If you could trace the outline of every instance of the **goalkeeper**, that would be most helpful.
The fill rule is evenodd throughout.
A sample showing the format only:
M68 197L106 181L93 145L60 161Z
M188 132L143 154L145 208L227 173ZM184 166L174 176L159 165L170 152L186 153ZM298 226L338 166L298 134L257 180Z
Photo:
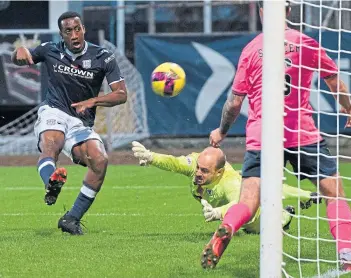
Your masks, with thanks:
M131 143L134 156L138 158L140 165L152 165L158 168L165 170L182 174L192 178L190 187L193 197L203 205L203 212L206 222L218 220L222 220L228 209L234 204L238 203L240 193L242 177L238 171L234 170L232 166L227 162L223 151L217 148L209 147L205 149L200 153L192 153L186 156L180 156L178 157L152 152L144 147L141 143L135 141ZM300 195L300 204L301 208L308 208L313 203L320 201L316 193L303 190L283 184L283 198L288 199L293 198L297 199ZM243 230L248 233L259 233L260 229L260 224L259 220L260 210L258 210L255 216L250 222L243 226ZM283 212L282 225L284 229L288 229L292 218L292 214L296 214L293 206L287 206Z

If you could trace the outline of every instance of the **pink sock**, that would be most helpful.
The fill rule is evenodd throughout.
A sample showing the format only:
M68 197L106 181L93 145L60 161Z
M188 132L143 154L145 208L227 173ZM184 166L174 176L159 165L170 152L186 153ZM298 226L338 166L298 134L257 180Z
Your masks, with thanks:
M337 249L339 253L341 249L347 248L351 248L351 212L350 208L348 204L345 200L337 200L337 201L329 203L327 207L327 215L329 223L330 231L333 236L337 241Z
M249 208L246 204L240 203L239 203L230 207L224 217L222 224L225 224L231 226L233 234L237 231L245 224L250 220L252 215Z

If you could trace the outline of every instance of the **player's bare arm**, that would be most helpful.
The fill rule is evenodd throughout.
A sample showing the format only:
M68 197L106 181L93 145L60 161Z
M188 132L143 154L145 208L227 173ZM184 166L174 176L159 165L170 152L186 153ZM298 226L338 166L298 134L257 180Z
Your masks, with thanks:
M117 105L124 104L127 100L127 92L124 80L121 80L121 81L114 83L110 85L112 92L108 93L108 94L89 99L84 101L72 104L71 106L74 107L79 114L84 113L86 109L93 108L91 107L97 106L112 107Z
M339 75L334 75L330 77L325 79L325 82L329 88L331 92L338 92L338 95L334 95L335 100L339 100L339 104L343 107L344 111L345 112L350 115L347 120L345 127L351 127L351 107L350 96L345 84L344 83L338 76Z
M32 61L32 56L29 51L26 47L18 47L12 54L11 59L14 64L20 66L26 65L30 65L34 64L33 59Z
M235 92L232 93L234 94L230 94L227 99L223 107L222 112L222 116L221 120L220 127L212 131L210 135L210 144L214 147L219 147L220 142L225 138L231 126L236 120L240 112L242 105L243 102L245 98L245 95L241 95L235 94Z
M227 134L231 126L235 121L237 118L240 112L245 95L238 95L234 93L235 94L230 94L223 108L222 112L222 116L221 120L220 129L221 134Z

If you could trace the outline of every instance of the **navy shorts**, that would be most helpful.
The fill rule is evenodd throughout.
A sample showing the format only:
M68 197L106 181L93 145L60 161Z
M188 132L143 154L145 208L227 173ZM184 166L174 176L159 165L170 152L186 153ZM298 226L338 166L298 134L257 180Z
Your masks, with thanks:
M300 153L294 153L298 151L298 147L289 148L284 151L284 167L289 160L295 174L298 177L297 173L300 173L300 179L304 179L308 178L314 180L318 178L322 179L328 176L331 176L337 173L336 163L336 159L332 157L324 139L319 144L319 155L318 152L318 143L300 147ZM242 171L242 177L246 178L251 177L260 177L261 151L246 151ZM300 154L300 165L298 165L298 155ZM319 159L319 166L318 163L318 157Z

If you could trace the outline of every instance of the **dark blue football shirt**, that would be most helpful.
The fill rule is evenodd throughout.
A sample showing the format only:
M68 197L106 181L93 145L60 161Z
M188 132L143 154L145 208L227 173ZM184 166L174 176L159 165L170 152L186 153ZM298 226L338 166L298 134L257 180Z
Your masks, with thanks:
M48 86L45 103L52 107L57 108L70 115L81 119L86 126L93 126L96 112L96 107L86 110L84 114L77 114L75 108L71 107L71 103L76 103L82 101L98 96L105 75L109 85L110 84L121 81L123 78L120 73L114 54L99 46L86 42L84 50L78 54L71 53L65 46L63 42L56 43L50 42L40 44L34 49L30 49L34 63L42 62L46 64L48 72Z

